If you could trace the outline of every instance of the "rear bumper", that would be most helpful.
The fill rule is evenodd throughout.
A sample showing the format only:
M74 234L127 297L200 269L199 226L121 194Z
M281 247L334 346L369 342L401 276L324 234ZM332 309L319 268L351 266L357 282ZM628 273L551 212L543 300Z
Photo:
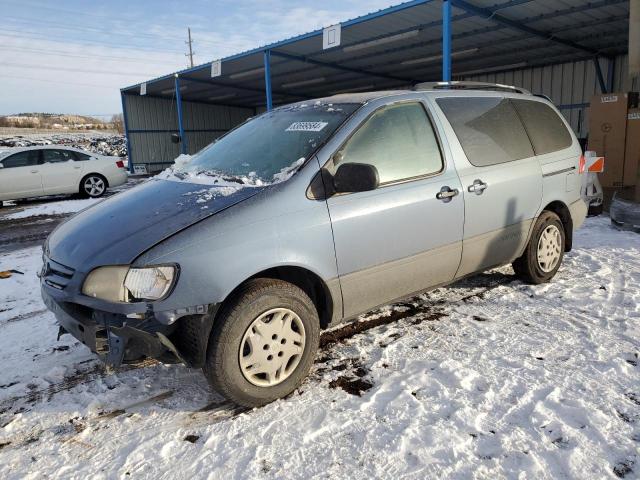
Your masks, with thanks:
M110 187L116 187L122 185L126 183L128 179L128 172L124 169L117 169L117 172L109 176L108 181Z

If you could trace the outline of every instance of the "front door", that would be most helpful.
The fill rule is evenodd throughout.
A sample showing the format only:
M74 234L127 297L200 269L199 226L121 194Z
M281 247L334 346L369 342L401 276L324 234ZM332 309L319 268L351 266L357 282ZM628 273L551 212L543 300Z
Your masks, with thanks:
M530 228L542 200L542 172L524 127L508 98L493 95L480 97L440 97L436 101L455 133L451 143L464 192L465 216L462 260L457 277L510 262L516 258L525 246Z
M424 105L417 100L385 106L373 112L330 160L327 168L332 172L343 163L366 163L376 166L381 185L373 191L335 195L327 200L333 228L338 271L342 290L345 317L352 316L393 300L444 282L452 280L460 262L463 219L463 200L460 194L461 185L451 162L445 162L440 144Z
M7 200L24 198L38 196L42 195L42 181L39 162L39 152L36 150L26 150L9 156L1 161L3 168L0 168L0 200Z

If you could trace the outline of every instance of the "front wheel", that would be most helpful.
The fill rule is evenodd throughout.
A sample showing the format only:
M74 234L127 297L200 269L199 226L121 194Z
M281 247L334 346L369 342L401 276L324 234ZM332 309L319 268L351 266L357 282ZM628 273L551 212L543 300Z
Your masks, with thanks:
M536 221L530 240L522 256L513 262L513 268L519 278L527 283L536 284L546 283L554 277L562 262L564 253L565 237L564 227L558 215L549 211L543 211Z
M251 407L261 406L290 393L298 387L307 375L312 365L319 342L319 317L313 302L301 289L287 282L275 279L252 279L242 286L216 317L208 346L204 372L211 386L225 397L241 405Z
M106 179L102 176L98 174L90 174L83 178L80 185L80 191L81 195L87 197L92 198L96 198L101 197L105 193L107 188L107 184Z

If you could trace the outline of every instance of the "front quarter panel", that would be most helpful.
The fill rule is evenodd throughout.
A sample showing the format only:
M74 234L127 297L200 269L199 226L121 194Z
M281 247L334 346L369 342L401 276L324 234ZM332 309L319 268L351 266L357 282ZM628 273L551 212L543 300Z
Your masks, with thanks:
M272 186L251 198L218 213L178 233L147 251L136 259L134 265L139 266L174 262L180 264L180 276L173 292L168 298L153 305L156 312L222 302L238 285L248 278L264 270L279 266L299 266L311 271L324 280L333 292L332 285L337 285L337 272L330 220L325 201L306 199L306 189L319 167L315 156L299 172L286 182ZM334 295L335 311L342 309L339 295Z

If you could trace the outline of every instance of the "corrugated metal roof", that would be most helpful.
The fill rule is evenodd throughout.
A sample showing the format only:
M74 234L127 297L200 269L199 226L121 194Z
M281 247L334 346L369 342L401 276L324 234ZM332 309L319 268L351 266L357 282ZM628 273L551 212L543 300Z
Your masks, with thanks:
M265 105L263 51L271 50L271 76L274 104L285 103L343 92L385 89L408 86L419 82L439 80L441 76L441 18L442 2L434 0L415 0L341 23L342 38L340 47L322 50L322 29L222 59L222 76L211 78L211 62L146 82L148 95L170 98L174 95L174 75L180 76L182 100L252 107ZM505 0L497 4L492 0L450 0L452 4L452 26L453 76L458 77L489 71L508 70L590 58L595 55L610 56L627 52L629 0ZM126 94L139 94L139 84L121 90Z

